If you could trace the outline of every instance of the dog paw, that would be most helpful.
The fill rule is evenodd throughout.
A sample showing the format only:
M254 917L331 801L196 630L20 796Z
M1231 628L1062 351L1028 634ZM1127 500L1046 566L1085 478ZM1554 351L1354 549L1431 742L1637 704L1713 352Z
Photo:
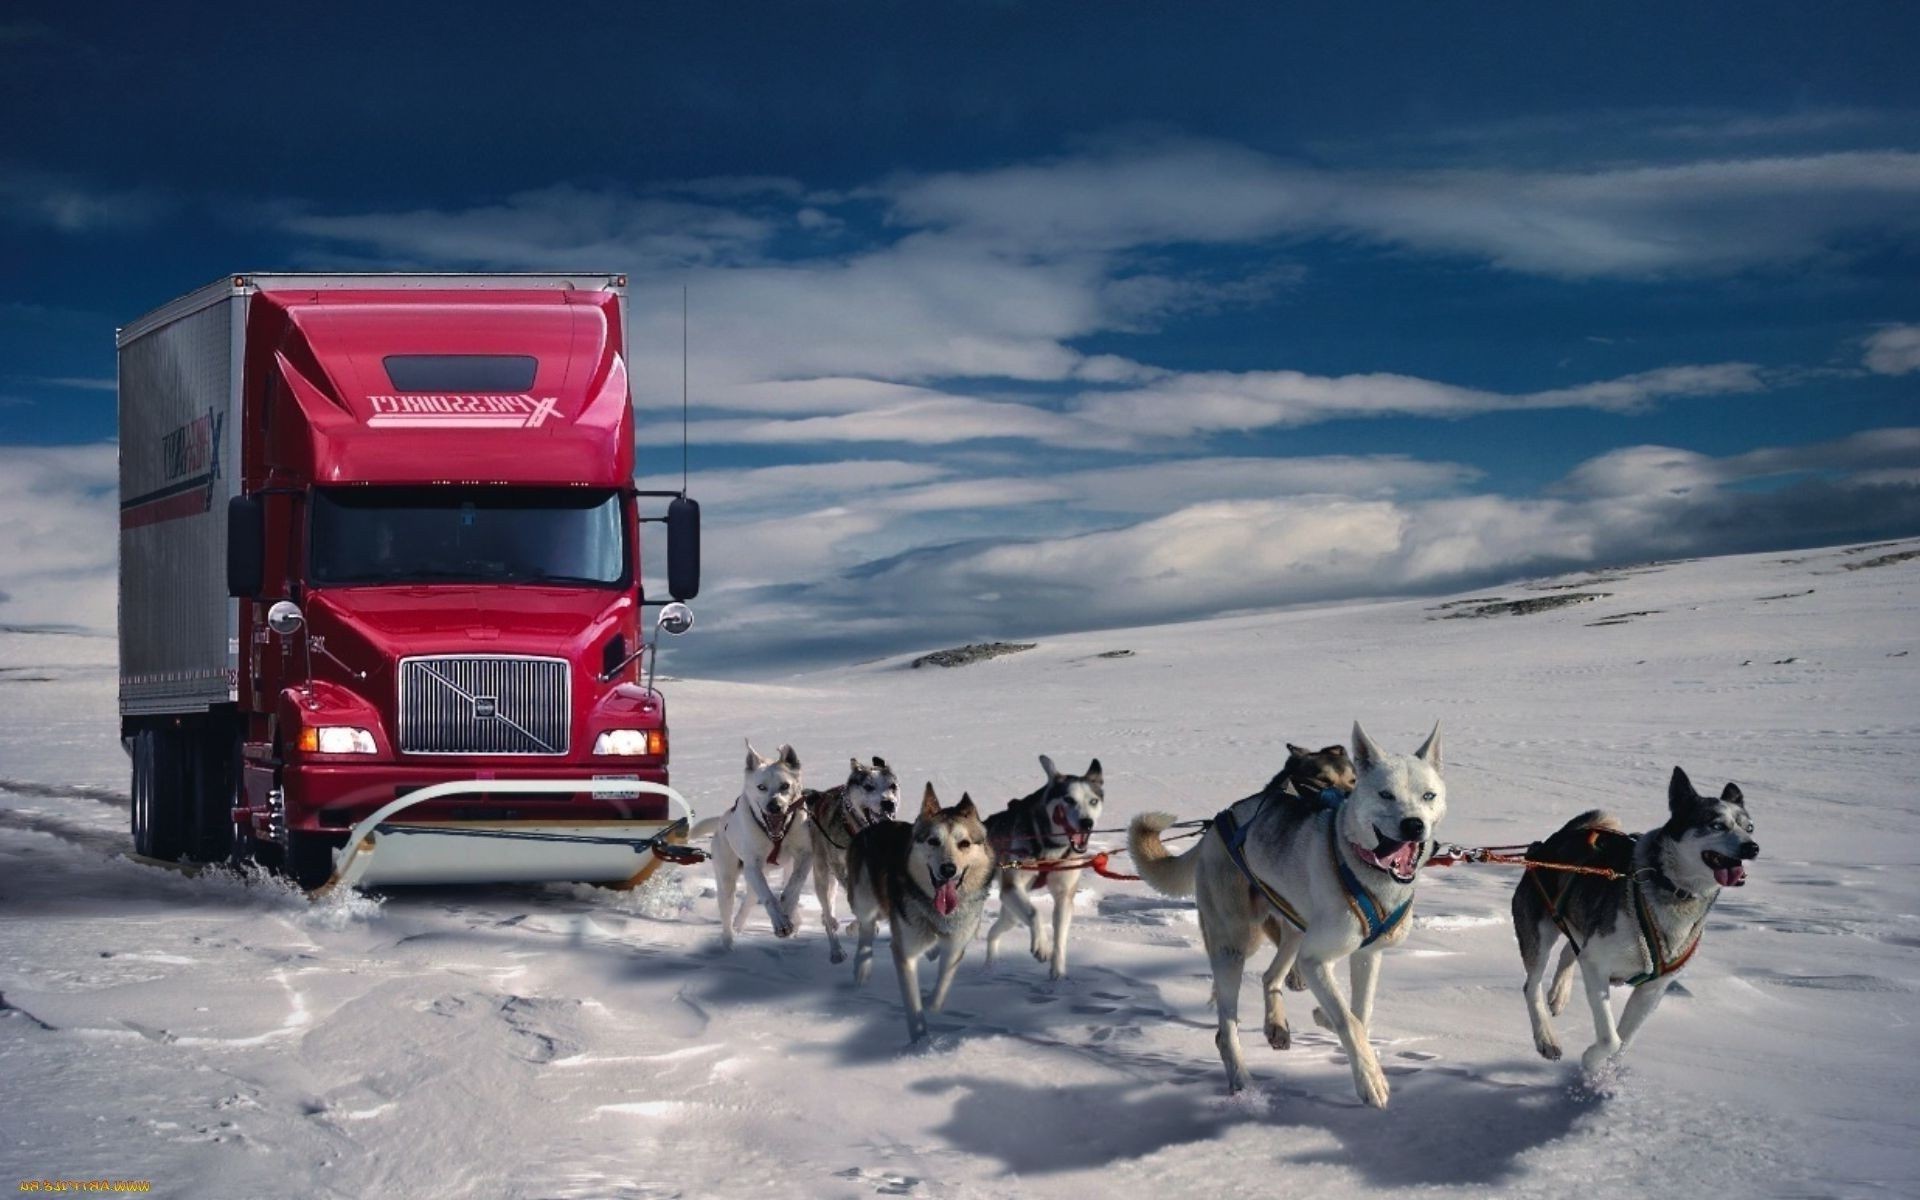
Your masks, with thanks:
M1032 956L1036 961L1045 962L1052 957L1052 948L1050 942L1036 940L1031 947Z
M1270 1023L1265 1026L1265 1037L1270 1047L1275 1050L1286 1050L1290 1048L1291 1042L1290 1026L1284 1021L1276 1023Z
M783 939L793 937L795 930L793 922L782 918L774 922L774 932L776 937Z
M1602 1043L1596 1043L1583 1053L1581 1063L1583 1072L1589 1075L1598 1074L1608 1066L1618 1052L1619 1046Z
M846 959L846 955L843 949L835 947L830 950L830 962L834 964L842 964Z
M1389 1097L1389 1087L1385 1076L1377 1068L1371 1071L1356 1074L1356 1091L1360 1100L1369 1107L1378 1108L1386 1108Z
M1064 981L1068 976L1066 966L1059 964L1051 964L1049 972L1049 979L1054 982Z
M1544 1058L1551 1061L1558 1061L1562 1056L1562 1051L1557 1042L1550 1039L1537 1038L1535 1043L1538 1053Z
M1316 1007L1313 1011L1312 1017L1316 1025L1325 1030L1332 1032L1339 1032L1321 1008Z
M1284 985L1289 991L1302 992L1306 990L1306 985L1297 968L1289 970L1285 978Z
M1229 1094L1238 1094L1247 1090L1251 1085L1251 1077L1245 1070L1228 1070L1228 1088Z

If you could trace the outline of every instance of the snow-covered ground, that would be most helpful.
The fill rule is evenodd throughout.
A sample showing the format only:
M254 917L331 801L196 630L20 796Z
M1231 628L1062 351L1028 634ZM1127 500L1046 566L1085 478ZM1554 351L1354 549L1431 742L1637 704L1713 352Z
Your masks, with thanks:
M677 782L709 813L732 798L744 737L797 745L813 786L837 782L849 755L884 754L908 783L997 804L1038 784L1040 751L1073 768L1100 756L1114 825L1149 807L1201 817L1260 786L1282 761L1282 743L1342 741L1355 716L1389 749L1410 749L1442 718L1453 807L1442 837L1469 844L1523 842L1598 804L1642 829L1661 819L1666 774L1681 763L1703 790L1741 783L1764 851L1747 888L1725 894L1694 963L1619 1070L1592 1088L1531 1050L1507 908L1509 869L1461 866L1424 877L1414 937L1387 960L1374 1032L1395 1091L1386 1112L1359 1108L1336 1045L1294 1004L1295 1048L1275 1054L1247 1029L1256 1090L1229 1101L1212 1042L1207 975L1191 908L1128 884L1088 881L1065 983L1020 954L985 970L977 946L929 1046L911 1050L885 954L871 986L856 991L813 921L791 942L773 940L761 917L733 955L719 953L706 870L636 897L566 887L414 890L315 907L275 885L183 876L123 859L126 762L114 738L111 642L71 636L0 633L0 1185L8 1178L143 1178L176 1196L1056 1196L1489 1195L1912 1195L1920 1184L1920 835L1920 559L1847 570L1918 544L1677 563L1487 591L1509 600L1595 590L1606 597L1555 611L1447 621L1440 599L1370 604L1053 638L1027 653L953 670L906 670L898 660L759 684L680 681L670 690ZM1569 1047L1589 1040L1587 1017L1559 1021Z

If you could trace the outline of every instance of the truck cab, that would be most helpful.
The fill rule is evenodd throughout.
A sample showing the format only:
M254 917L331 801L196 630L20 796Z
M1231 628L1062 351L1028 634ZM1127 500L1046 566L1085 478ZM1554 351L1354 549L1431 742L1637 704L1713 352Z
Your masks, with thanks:
M361 882L619 881L647 865L627 843L671 823L666 704L646 671L662 632L683 632L698 585L698 507L682 495L640 494L633 485L634 419L626 368L624 276L479 276L235 275L159 310L121 333L123 734L133 755L135 850L159 858L223 859L235 853L282 866L309 888L336 874L344 853L383 840ZM663 564L643 530L665 526ZM668 596L648 594L650 570Z

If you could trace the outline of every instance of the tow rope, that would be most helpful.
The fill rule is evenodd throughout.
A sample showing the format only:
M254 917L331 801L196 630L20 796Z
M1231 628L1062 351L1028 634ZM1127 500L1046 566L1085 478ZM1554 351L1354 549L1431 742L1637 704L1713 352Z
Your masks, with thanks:
M1110 864L1110 852L1101 851L1079 859L1044 860L1032 859L1004 862L999 864L999 869L1031 871L1044 877L1057 872L1090 869L1105 878L1121 881L1139 881L1143 877L1112 870Z

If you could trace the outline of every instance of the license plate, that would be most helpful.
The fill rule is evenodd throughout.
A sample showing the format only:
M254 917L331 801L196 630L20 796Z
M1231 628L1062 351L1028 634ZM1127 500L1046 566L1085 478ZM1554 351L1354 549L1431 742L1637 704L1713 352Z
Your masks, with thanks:
M641 792L637 789L618 786L623 783L639 783L638 775L594 775L593 793L596 798L613 799L639 799Z

